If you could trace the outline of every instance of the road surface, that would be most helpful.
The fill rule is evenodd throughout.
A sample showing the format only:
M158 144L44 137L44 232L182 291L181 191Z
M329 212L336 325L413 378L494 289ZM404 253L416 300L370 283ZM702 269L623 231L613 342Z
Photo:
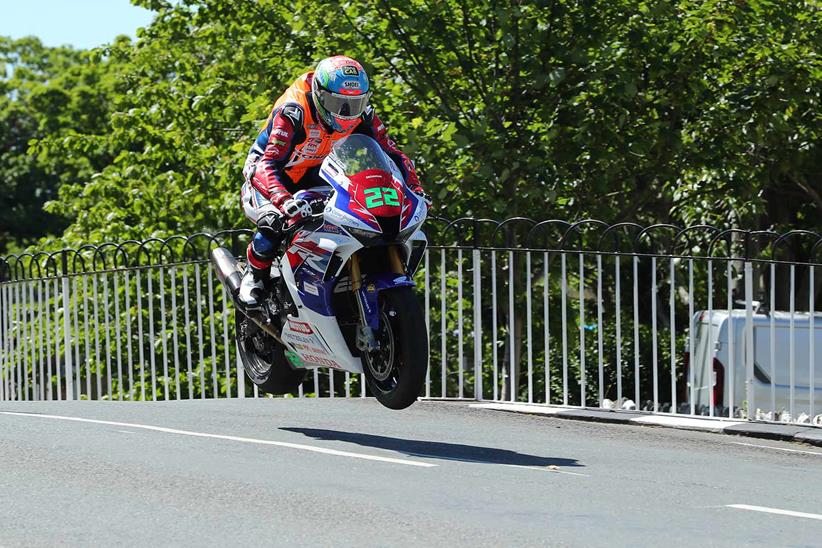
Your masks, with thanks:
M139 403L95 402L0 402L0 546L106 545L131 546L297 545L416 546L658 546L822 546L822 450L809 446L668 429L571 421L469 408L465 403L419 402L405 411L391 412L372 400L252 400Z

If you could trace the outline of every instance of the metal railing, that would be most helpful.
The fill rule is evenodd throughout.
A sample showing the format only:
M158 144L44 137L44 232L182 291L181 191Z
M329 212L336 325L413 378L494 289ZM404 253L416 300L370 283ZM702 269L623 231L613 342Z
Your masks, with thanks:
M608 224L591 219L574 223L513 218L501 221L467 218L430 220L427 231L432 244L417 275L430 336L430 365L425 397L511 401L805 423L820 422L822 387L821 315L816 313L822 236L805 230L780 233L699 226ZM0 399L78 399L155 400L259 396L237 367L233 311L206 258L209 249L218 242L240 254L252 232L241 230L102 245L0 258ZM315 370L295 396L349 397L366 395L363 379L343 372Z

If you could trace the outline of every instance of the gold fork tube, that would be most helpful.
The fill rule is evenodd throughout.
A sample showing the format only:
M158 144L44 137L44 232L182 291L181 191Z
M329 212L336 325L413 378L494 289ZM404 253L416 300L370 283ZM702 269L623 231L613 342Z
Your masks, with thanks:
M362 284L362 280L358 256L355 252L350 258L349 263L349 268L351 280L351 285L352 291L358 291Z
M401 260L398 249L398 246L392 245L388 247L387 253L388 251L389 264L393 273L400 275L407 274Z

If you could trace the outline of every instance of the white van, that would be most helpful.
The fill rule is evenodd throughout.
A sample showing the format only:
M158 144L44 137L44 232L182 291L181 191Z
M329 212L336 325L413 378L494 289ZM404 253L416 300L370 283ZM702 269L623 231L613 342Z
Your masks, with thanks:
M776 419L784 412L790 413L793 421L802 413L808 414L811 419L822 412L822 314L814 314L813 377L811 373L811 338L809 313L794 313L792 323L790 313L777 311L770 314L758 312L753 315L753 385L754 407ZM746 311L704 310L696 313L693 319L695 325L694 354L689 360L694 376L694 404L704 410L713 404L715 415L720 407L746 408L748 396L746 388ZM810 409L810 394L814 392L814 409ZM791 401L791 373L793 369L793 401Z

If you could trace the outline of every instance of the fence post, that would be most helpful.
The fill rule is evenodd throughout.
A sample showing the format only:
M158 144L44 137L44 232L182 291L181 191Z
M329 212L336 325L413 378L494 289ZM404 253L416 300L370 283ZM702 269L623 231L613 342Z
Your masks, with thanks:
M756 420L756 409L754 399L754 355L753 332L753 280L752 263L746 260L744 264L745 288L745 301L746 315L745 338L746 391L747 407L747 416L748 420Z
M8 308L8 304L6 300L6 288L3 284L3 275L1 267L0 269L0 401L6 401L6 372L8 348L7 338L8 332L8 328L6 324L6 316Z
M71 347L70 319L69 315L70 301L70 287L68 275L68 251L62 252L62 266L63 270L62 285L63 326L64 348L64 354L66 377L66 399L70 400L74 399L74 377Z
M473 233L473 248L472 252L473 264L473 309L474 353L474 398L479 401L483 400L482 381L482 337L481 314L481 271L480 252L477 243L477 226L475 221Z

